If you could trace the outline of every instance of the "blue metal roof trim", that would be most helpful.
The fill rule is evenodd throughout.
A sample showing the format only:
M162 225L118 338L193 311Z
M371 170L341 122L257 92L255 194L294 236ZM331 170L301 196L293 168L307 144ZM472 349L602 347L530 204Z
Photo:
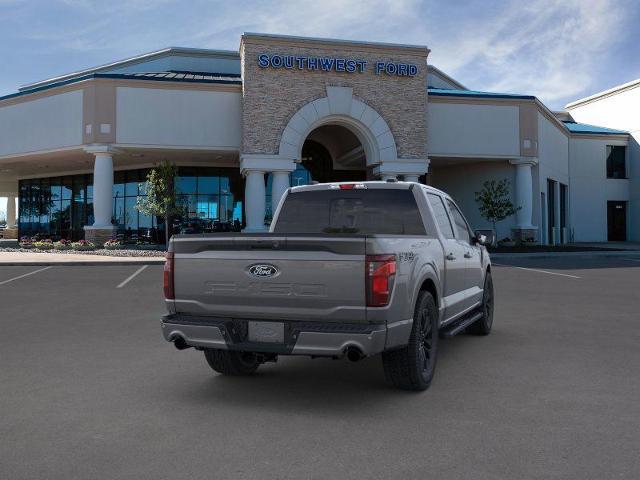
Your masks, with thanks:
M582 134L594 134L617 135L627 135L630 133L622 130L618 130L581 123L567 121L563 121L564 125L568 128L571 133Z
M433 88L429 87L427 90L429 95L444 96L471 97L491 98L522 99L533 100L537 97L531 95L527 95L503 93L489 92L466 90L447 89Z
M0 101L4 100L28 95L34 93L91 79L100 78L141 80L171 82L196 83L215 84L235 84L242 85L242 80L232 74L217 77L213 77L206 79L187 78L187 76L178 76L173 72L153 72L155 73L139 74L136 73L122 74L96 73L70 79L3 96L0 97ZM158 77L159 74L171 74L175 75L171 77ZM200 74L193 74L194 77Z

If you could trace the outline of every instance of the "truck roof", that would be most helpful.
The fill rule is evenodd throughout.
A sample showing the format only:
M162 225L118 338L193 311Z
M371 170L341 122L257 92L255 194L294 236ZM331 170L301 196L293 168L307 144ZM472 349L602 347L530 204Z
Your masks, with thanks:
M353 181L349 182L336 182L320 183L291 187L291 193L307 191L328 190L339 188L340 185L347 185L364 186L361 188L372 189L391 189L406 190L415 185L419 185L427 190L444 196L449 197L447 193L430 186L414 182L396 181L366 181L358 182Z

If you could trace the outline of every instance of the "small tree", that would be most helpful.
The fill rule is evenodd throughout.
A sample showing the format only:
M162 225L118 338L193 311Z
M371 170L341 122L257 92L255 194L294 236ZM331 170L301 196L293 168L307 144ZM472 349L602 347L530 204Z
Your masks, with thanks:
M515 207L511 201L510 196L509 183L507 179L503 179L499 181L492 180L484 182L482 190L475 193L475 200L478 205L481 216L492 224L494 233L497 238L497 233L496 224L501 221L515 214L521 207Z
M146 215L163 217L165 224L165 239L167 247L169 240L169 222L171 217L182 213L182 209L177 205L177 201L174 180L177 175L178 171L177 167L168 161L163 161L148 173L146 181L146 185L141 185L145 190L146 196L139 196L137 199L136 209Z

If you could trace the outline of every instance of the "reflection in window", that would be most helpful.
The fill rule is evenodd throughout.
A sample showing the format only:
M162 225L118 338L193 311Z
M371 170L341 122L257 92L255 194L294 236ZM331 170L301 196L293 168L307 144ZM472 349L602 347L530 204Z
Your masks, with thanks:
M77 240L84 237L83 227L94 223L92 175L75 175L73 176L20 180L19 185L19 227L21 236L40 236L56 240L61 238ZM186 230L207 231L238 231L242 228L243 214L244 182L237 168L180 168L175 187L182 193L177 204L182 207L184 214L173 221L173 233ZM130 242L155 242L164 240L162 219L142 214L135 208L139 197L145 195L145 180L149 170L114 171L113 202L113 223L117 228L117 238ZM184 225L191 220L195 220L188 229Z
M239 231L242 227L242 200L244 193L244 183L237 169L217 168L187 168L179 168L179 175L176 180L176 188L179 193L178 204L184 214L179 218L174 219L173 226L173 233L194 233L228 231Z
M457 233L457 238L461 240L470 241L471 237L471 233L468 228L466 221L458 208L451 200L447 199L447 204L453 218Z
M618 179L622 179L626 178L626 146L607 146L607 159L606 163L607 173L607 178Z
M427 196L433 211L434 217L444 237L448 239L453 239L454 235L453 228L441 197L439 195L428 193Z

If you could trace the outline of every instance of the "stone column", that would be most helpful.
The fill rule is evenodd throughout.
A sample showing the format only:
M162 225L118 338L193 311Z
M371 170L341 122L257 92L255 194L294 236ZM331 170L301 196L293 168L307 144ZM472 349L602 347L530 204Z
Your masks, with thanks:
M274 171L272 180L272 211L274 215L280 201L280 200L286 191L290 186L289 171Z
M9 195L7 198L7 204L6 229L1 231L1 237L4 239L9 239L14 240L18 238L18 229L16 223L16 206L15 202L16 196L14 195Z
M373 170L373 174L377 176L382 180L385 181L389 179L396 179L400 177L407 181L414 182L418 182L420 175L426 174L428 172L430 161L429 159L396 159L394 160L388 160L376 166Z
M245 203L246 227L244 231L249 232L257 232L266 230L264 222L265 216L266 197L265 186L264 171L260 170L245 170L246 181L245 192Z
M532 166L537 164L537 158L531 157L523 157L509 161L516 167L515 193L516 200L515 205L519 209L516 213L516 226L513 230L515 238L519 240L535 239L537 235L537 227L532 224L533 204L533 185Z
M246 225L245 232L255 232L266 231L265 220L266 203L265 172L273 172L272 189L272 203L274 210L283 193L289 186L289 173L295 169L293 158L287 158L279 155L263 154L242 154L240 161L240 171L246 179L245 190L245 207Z
M16 209L16 197L11 195L7 197L7 216L6 220L7 224L6 225L7 229L13 229L17 227L16 222L16 216L17 218Z
M94 154L93 204L94 216L94 223L84 227L86 240L94 242L98 245L102 245L106 241L115 236L116 228L112 225L113 207L113 158L114 150L108 146L92 146L84 148L86 152Z

